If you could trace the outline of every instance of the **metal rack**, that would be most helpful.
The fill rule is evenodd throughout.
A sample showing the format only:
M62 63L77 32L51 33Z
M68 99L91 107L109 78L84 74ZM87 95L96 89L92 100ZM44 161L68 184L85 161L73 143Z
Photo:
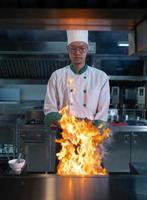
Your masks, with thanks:
M146 116L147 110L143 109L123 109L123 115L128 115L128 118L131 119L137 119L138 117L144 119L146 119Z
M18 157L17 156L17 145L18 147L17 140L17 133L16 118L7 116L7 117L0 118L0 159L7 158L7 159L12 158Z
M15 158L16 156L17 151L15 150L17 149L15 144L0 144L0 156L1 158L6 157L7 157L8 161L11 157Z

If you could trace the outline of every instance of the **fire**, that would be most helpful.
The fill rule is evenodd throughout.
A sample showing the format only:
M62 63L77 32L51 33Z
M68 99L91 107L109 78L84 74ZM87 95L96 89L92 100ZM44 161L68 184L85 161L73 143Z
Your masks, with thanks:
M109 135L110 129L105 129L101 132L93 125L91 121L85 120L80 120L73 116L69 114L69 112L68 107L64 107L60 112L62 116L61 120L59 121L62 129L62 138L58 140L56 140L56 142L61 143L62 148L60 152L56 154L59 160L59 163L57 167L57 174L60 175L104 175L108 174L106 169L102 167L102 156L100 148L100 144L107 138L109 137Z

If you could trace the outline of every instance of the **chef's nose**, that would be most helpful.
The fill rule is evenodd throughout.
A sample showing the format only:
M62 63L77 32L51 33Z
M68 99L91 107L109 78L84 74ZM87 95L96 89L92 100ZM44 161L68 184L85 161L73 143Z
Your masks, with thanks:
M80 48L76 48L75 51L75 53L77 53L81 54L81 49Z

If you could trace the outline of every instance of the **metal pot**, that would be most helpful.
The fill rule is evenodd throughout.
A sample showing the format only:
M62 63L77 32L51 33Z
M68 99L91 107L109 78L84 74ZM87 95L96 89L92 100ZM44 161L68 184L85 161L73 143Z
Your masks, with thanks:
M27 125L28 124L42 124L44 119L44 114L43 110L29 110L31 111L27 111L25 117Z

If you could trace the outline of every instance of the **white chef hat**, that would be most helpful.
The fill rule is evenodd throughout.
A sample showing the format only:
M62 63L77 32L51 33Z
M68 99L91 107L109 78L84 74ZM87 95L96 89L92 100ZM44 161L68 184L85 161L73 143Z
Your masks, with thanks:
M73 42L77 41L86 42L84 43L88 44L88 30L67 30L67 36L68 42L67 43L68 45Z

